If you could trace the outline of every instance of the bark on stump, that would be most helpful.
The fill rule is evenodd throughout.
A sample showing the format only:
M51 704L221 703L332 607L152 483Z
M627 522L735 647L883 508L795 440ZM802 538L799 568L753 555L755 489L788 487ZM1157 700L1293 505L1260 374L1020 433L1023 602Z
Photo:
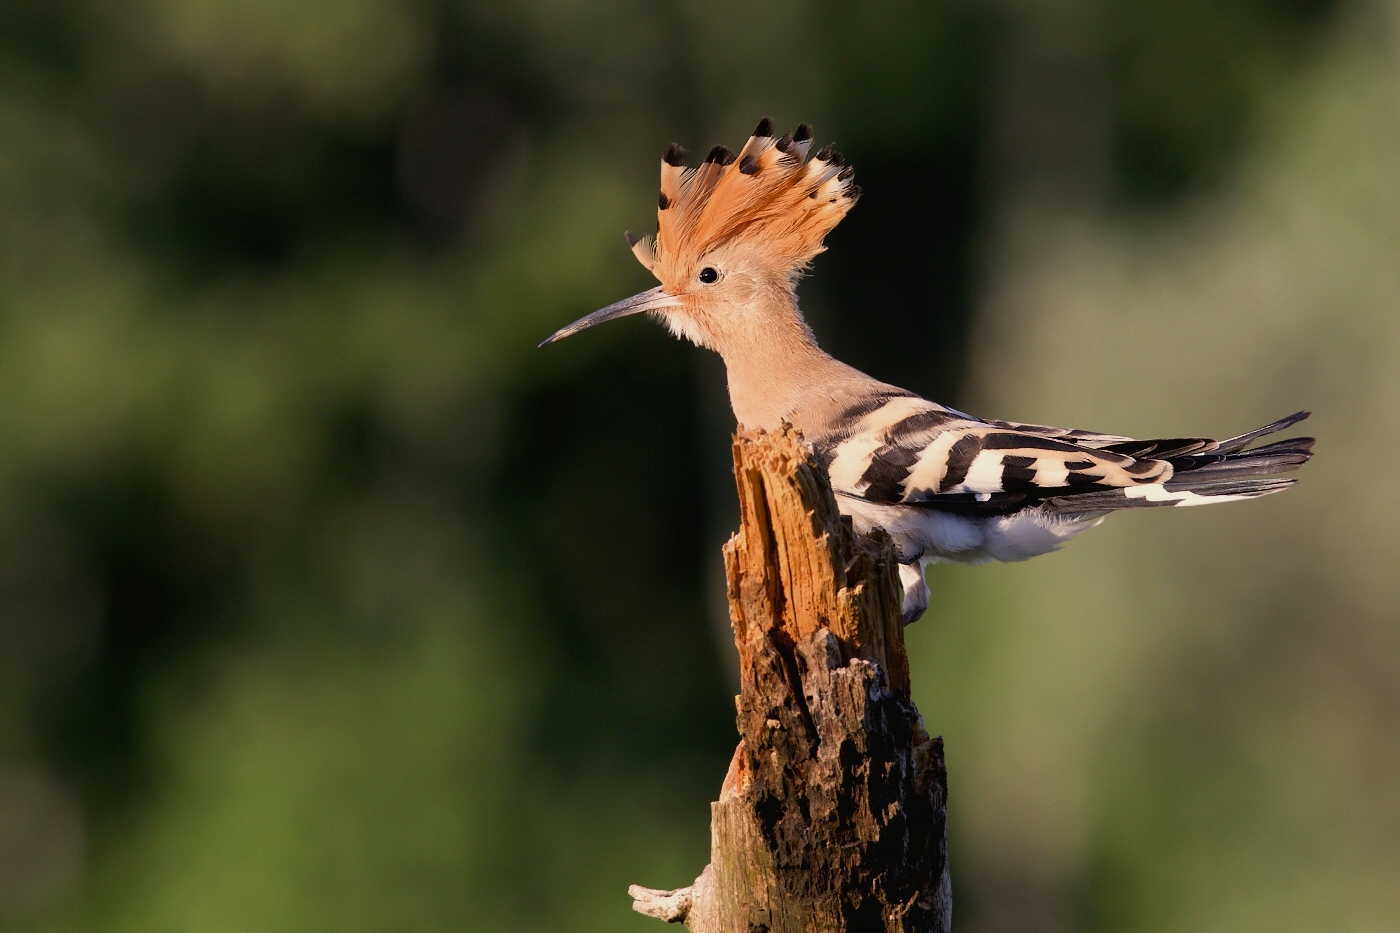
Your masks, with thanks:
M887 536L857 537L838 511L828 480L794 430L736 435L732 452L741 508L741 529L724 548L731 619L740 658L741 692L736 699L740 740L712 813L711 863L689 888L663 892L633 885L634 910L672 922L682 922L694 933L948 933L951 919L951 891L946 848L946 777L941 738L930 738L909 696L909 672L901 620L901 591L892 544Z

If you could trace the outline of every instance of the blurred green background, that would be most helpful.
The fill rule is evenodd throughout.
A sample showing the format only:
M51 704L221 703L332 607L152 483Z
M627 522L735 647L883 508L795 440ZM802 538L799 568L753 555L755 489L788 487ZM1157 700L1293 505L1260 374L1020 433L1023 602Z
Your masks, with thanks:
M658 156L667 143L737 145L763 113L837 141L866 191L801 292L823 345L871 373L983 415L1146 435L1233 434L1308 406L1320 454L1287 496L1211 509L1119 515L1063 552L1022 565L933 569L934 609L909 631L916 698L930 730L947 736L957 928L964 931L1390 931L1400 927L1400 4L1378 0L951 0L943 3L374 0L9 0L0 9L0 929L23 931L659 931L629 909L626 884L688 884L708 858L708 811L734 743L728 638L717 589L718 547L734 523L726 438L731 425L719 362L638 319L537 351L534 343L568 320L648 285L620 235L652 228Z

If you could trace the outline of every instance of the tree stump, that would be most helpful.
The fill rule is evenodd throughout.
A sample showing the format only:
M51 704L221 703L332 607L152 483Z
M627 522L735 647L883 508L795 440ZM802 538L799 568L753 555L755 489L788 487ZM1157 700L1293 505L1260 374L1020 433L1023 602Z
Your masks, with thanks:
M740 740L712 813L712 861L690 887L668 892L633 886L634 910L672 922L682 922L694 933L948 933L951 920L951 890L946 847L946 777L941 738L930 738L909 696L909 672L902 631L901 594L893 546L884 533L859 538L839 512L824 471L793 429L770 434L738 432L732 448L741 509L741 529L724 548L731 619L740 658L741 692L736 701Z

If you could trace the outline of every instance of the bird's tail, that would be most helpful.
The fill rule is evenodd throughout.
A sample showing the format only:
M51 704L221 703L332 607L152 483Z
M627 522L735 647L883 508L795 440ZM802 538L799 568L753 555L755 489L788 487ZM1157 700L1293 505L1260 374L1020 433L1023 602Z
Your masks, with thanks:
M1293 438L1246 450L1253 441L1286 428L1308 417L1309 412L1301 412L1259 429L1221 442L1208 442L1203 448L1184 455L1163 457L1174 467L1171 478L1163 482L1056 497L1045 501L1047 511L1068 516L1134 507L1199 505L1254 498L1282 491L1295 483L1294 479L1278 478L1278 474L1295 471L1311 458L1315 439L1310 437Z

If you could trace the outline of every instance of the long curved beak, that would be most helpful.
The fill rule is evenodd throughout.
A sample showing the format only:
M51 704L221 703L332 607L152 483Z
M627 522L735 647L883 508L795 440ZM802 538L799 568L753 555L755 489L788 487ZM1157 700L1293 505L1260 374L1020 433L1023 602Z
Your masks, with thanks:
M542 347L599 324L616 319L648 311L655 311L681 306L680 298L667 294L658 286L615 303L589 314L562 328L539 344Z

